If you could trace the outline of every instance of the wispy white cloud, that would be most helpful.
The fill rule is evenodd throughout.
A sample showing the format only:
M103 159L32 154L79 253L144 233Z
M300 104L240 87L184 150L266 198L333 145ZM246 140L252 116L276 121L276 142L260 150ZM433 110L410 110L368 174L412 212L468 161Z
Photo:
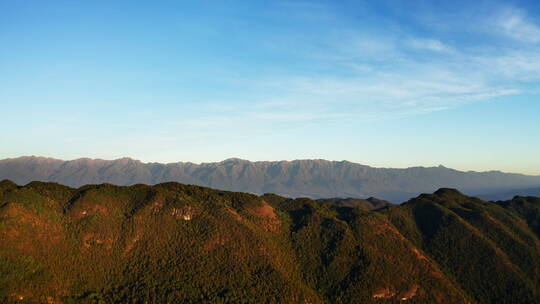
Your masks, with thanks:
M498 56L489 56L479 59L487 70L491 70L498 73L497 76L507 81L511 80L514 81L534 83L540 81L540 49L530 49L526 50L519 50L507 52Z
M283 80L282 89L287 91L284 95L291 99L287 105L279 104L267 110L277 113L281 110L285 112L293 111L296 115L287 117L302 118L303 121L311 119L353 119L357 121L367 121L437 111L454 107L471 102L481 101L503 96L518 94L520 90L509 88L492 86L472 77L466 77L456 74L451 75L447 72L443 72L444 77L438 74L436 70L430 71L411 71L415 77L408 77L401 73L384 73L373 75L370 80L363 77L355 78L317 77ZM274 118L281 117L277 114Z
M519 47L502 48L496 44L461 45L442 36L424 34L417 36L411 33L399 33L392 29L380 29L375 33L349 28L332 28L306 36L297 37L293 35L268 42L265 46L271 45L272 50L294 56L313 63L314 69L287 70L264 74L251 78L227 79L235 86L249 88L257 94L247 94L234 100L209 100L204 104L198 105L197 119L182 117L171 130L186 130L187 135L192 129L198 138L241 136L247 130L252 134L280 133L272 130L291 130L311 125L333 122L362 122L429 113L458 107L469 103L487 101L507 96L527 93L528 87L540 81L540 50L535 44L524 44ZM534 42L537 28L528 22L525 15L516 10L509 10L506 19L497 19L500 23L499 34L528 42ZM487 20L477 20L470 30L491 37L476 26ZM320 12L320 7L313 7L314 12Z
M287 102L282 102L269 110L297 111L305 114L296 116L304 120L325 118L319 113L327 113L329 117L349 117L357 120L384 119L389 117L431 112L452 108L468 103L491 100L502 97L526 93L540 81L540 48L533 43L540 42L540 28L530 21L523 11L507 7L503 10L493 9L484 16L479 14L467 24L456 25L460 32L473 34L475 40L464 44L451 40L445 40L446 35L421 37L391 29L377 29L377 33L350 29L331 29L315 41L301 40L306 47L290 50L306 58L311 58L326 69L333 71L329 74L311 73L262 81L273 84L267 88ZM527 43L509 46L502 44L493 34L511 38ZM479 24L490 24L491 33L487 33ZM316 111L318 115L306 115L310 112ZM450 26L444 30L453 31Z
M500 11L494 19L493 22L496 28L504 34L514 39L525 42L537 43L540 42L540 27L527 18L526 13L521 10L514 8L507 8Z
M413 38L415 39L410 39L406 41L407 45L415 49L431 51L438 52L451 52L455 51L449 46L436 39L427 39Z

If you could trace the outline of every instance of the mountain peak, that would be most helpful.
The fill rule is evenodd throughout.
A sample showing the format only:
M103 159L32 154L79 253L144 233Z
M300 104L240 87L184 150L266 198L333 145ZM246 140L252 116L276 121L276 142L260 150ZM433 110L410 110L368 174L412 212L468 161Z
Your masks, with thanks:
M450 188L441 188L434 192L435 195L442 196L463 196L463 194L456 189Z
M6 179L0 181L0 188L16 188L17 186L17 184L10 180Z
M243 162L247 162L249 161L244 159L233 157L229 158L228 158L222 161L221 163L228 163L232 162L237 163Z

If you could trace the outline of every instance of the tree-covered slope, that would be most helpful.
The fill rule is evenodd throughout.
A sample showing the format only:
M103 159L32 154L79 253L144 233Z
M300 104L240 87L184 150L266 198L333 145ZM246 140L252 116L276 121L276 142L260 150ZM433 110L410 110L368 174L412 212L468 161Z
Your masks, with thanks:
M9 303L328 303L538 303L540 270L540 199L522 196L506 202L487 202L465 196L454 190L442 189L431 195L422 195L401 205L370 211L361 205L352 205L338 200L318 201L307 199L291 199L269 194L261 196L215 190L176 183L131 186L91 185L75 189L53 183L33 182L23 187L6 180L0 183L0 302Z

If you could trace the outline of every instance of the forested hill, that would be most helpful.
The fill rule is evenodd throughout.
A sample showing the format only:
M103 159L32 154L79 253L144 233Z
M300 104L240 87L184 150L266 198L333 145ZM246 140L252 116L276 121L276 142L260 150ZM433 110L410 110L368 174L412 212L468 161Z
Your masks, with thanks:
M222 190L248 192L256 194L273 193L289 197L306 197L315 198L342 197L365 198L372 196L395 203L399 203L423 193L430 193L442 187L452 187L470 195L488 194L516 189L540 187L540 176L530 176L497 172L464 172L442 167L416 167L404 169L376 168L345 161L309 160L253 162L239 159L229 159L221 162L196 164L183 162L166 164L154 163L145 163L127 158L112 160L89 159L85 158L69 161L38 157L21 157L17 158L0 160L0 180L9 179L20 185L36 180L55 182L73 187L78 187L88 184L110 183L118 185L155 184L172 181L209 187Z
M319 202L304 198L290 199L271 194L260 196L171 183L155 185L114 186L109 184L89 185L76 189L53 183L33 182L23 187L4 180L0 185L0 302L6 303L460 303L540 303L540 199L532 197L516 197L510 201L488 202L466 196L453 189L441 189L432 194L423 194L401 205L387 206L372 212L360 204L331 200Z

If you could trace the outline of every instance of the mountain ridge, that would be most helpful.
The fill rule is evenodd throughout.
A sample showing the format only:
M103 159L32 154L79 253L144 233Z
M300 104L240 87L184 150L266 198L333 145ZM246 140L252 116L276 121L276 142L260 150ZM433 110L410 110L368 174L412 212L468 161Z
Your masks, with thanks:
M10 179L19 184L24 184L33 180L52 181L75 187L87 184L111 183L121 185L130 185L139 183L150 184L172 181L211 187L224 190L239 191L260 194L269 192L291 197L308 197L315 198L344 197L365 198L372 196L393 202L400 202L424 192L432 192L441 187L450 186L472 195L476 195L522 188L532 188L540 185L540 176L534 176L496 171L475 172L454 170L443 166L431 167L413 167L401 169L372 167L347 161L309 160L279 161L259 161L253 162L237 158L231 158L218 162L202 163L198 164L190 162L162 163L147 163L126 157L114 160L83 158L67 161L51 158L31 156L0 160L0 179Z
M499 170L493 170L479 171L469 170L465 171L456 169L442 165L426 166L413 166L400 168L392 167L376 167L346 160L330 160L319 158L311 158L287 160L261 160L253 161L246 159L235 157L230 157L220 161L202 162L181 161L169 162L144 161L134 158L126 156L113 159L94 158L88 157L82 157L68 160L52 157L32 155L23 155L25 156L2 158L0 162L4 161L25 160L31 159L34 160L44 160L64 162L91 161L101 161L106 162L129 161L146 165L157 164L161 165L182 164L203 165L214 164L223 164L229 162L242 162L256 164L290 163L297 162L311 162L334 163L345 163L352 164L373 169L393 169L397 170L420 169L447 169L459 172L468 173L499 173L524 176L533 177L540 177L540 175L534 175L512 172L507 172Z

